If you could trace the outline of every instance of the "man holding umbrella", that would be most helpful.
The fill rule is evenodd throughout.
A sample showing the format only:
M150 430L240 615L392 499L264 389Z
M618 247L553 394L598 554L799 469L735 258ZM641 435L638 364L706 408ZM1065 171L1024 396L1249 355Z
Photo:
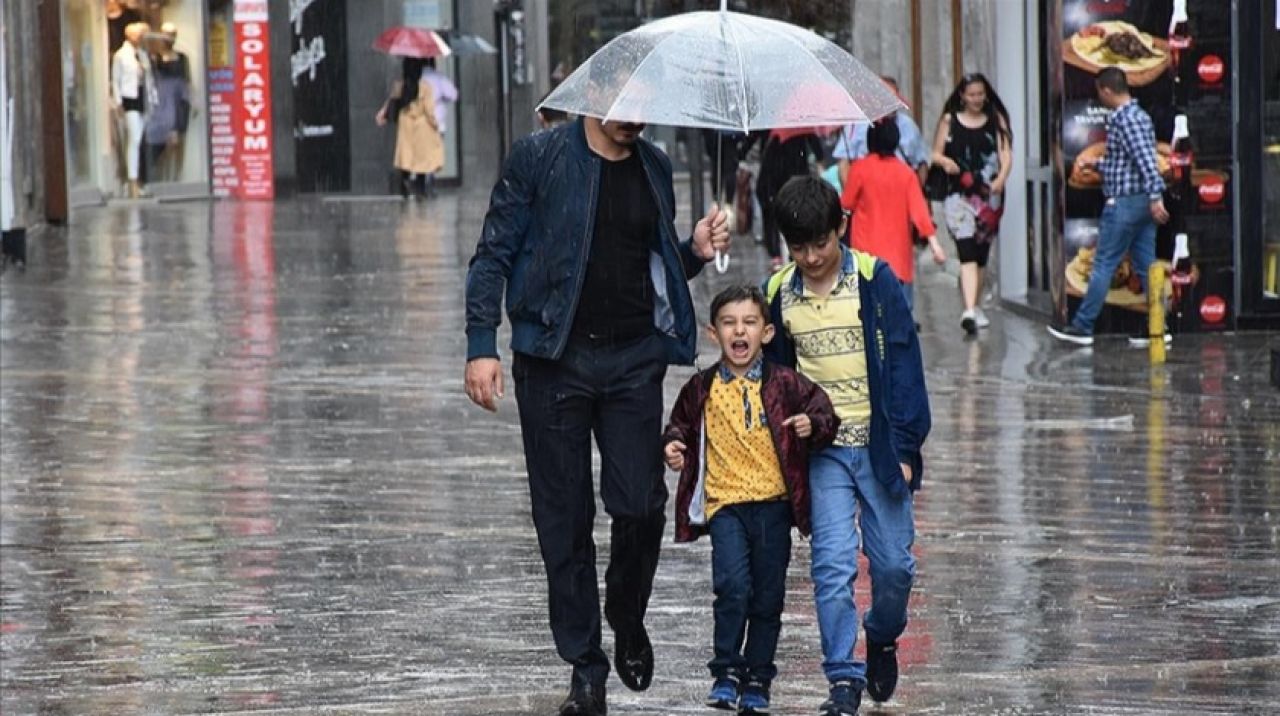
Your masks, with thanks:
M687 281L730 242L726 213L714 207L698 222L690 239L679 242L674 225L675 202L670 159L639 135L646 125L587 117L519 140L513 147L495 187L466 283L467 361L464 384L470 400L493 412L505 391L496 343L503 293L511 323L514 377L530 486L533 519L548 580L550 624L559 656L572 665L571 688L560 714L604 714L609 661L602 647L593 528L595 505L591 467L591 439L594 434L601 456L601 496L612 521L604 612L615 634L615 669L626 687L646 690L653 675L653 651L643 623L658 560L667 494L661 461L662 383L668 364L694 362L697 323ZM616 85L619 68L593 65L589 91Z

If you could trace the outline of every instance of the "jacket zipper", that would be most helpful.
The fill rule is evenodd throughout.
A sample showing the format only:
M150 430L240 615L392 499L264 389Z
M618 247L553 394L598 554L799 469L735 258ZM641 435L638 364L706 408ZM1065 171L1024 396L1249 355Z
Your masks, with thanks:
M581 296L581 290L588 268L589 255L593 236L600 168L599 160L592 157L588 158L591 168L591 177L585 226L579 265L571 302L572 312L562 330L562 334L554 352L555 356L562 356L572 331L572 324L576 316L577 309Z

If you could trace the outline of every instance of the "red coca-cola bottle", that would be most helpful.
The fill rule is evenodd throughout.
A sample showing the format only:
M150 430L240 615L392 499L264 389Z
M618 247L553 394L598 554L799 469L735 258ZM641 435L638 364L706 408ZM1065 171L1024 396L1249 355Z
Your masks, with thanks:
M1170 273L1171 295L1171 308L1175 322L1175 326L1180 332L1184 317L1194 310L1194 300L1192 287L1193 281L1193 271L1189 247L1188 234L1179 232L1175 237L1175 247L1171 263L1172 267Z
M1181 60L1188 50L1192 47L1193 41L1188 13L1186 0L1174 0L1168 35L1168 46L1171 53L1171 57L1176 79L1179 75L1178 71Z
M1177 114L1175 119L1170 158L1170 166L1173 176L1175 187L1184 201L1190 201L1191 197L1189 189L1194 158L1194 151L1190 136L1187 116L1183 114Z

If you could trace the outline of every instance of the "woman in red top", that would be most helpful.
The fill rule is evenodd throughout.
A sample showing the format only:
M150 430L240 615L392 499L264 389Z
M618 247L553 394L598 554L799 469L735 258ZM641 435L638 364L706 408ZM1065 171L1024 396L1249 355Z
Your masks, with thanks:
M870 126L867 136L869 154L851 165L843 188L842 207L852 213L852 247L884 259L902 283L909 308L913 310L914 248L909 226L914 225L919 235L926 237L936 263L945 263L946 256L937 239L928 204L923 194L917 174L895 155L899 142L899 132L893 117Z

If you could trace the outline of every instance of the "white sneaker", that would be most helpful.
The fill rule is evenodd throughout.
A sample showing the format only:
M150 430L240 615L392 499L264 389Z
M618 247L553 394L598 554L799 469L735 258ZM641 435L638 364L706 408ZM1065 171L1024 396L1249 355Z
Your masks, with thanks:
M1129 336L1129 346L1137 348L1149 347L1151 342L1150 337L1144 334L1137 334ZM1163 334L1163 341L1166 346L1172 345L1173 340L1172 335L1167 332Z
M964 331L971 335L976 334L977 327L975 311L971 309L967 309L962 313L961 320L961 326Z
M974 315L977 328L981 329L990 328L991 322L981 307L976 307L974 310Z

